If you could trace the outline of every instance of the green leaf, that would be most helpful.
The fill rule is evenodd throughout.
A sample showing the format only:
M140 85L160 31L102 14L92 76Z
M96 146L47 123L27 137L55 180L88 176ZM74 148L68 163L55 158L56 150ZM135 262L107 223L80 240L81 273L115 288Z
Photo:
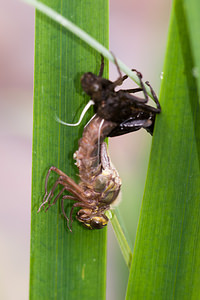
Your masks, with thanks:
M150 161L144 196L130 274L126 299L154 299L158 300L169 299L200 299L200 287L199 283L200 273L200 241L199 237L200 225L200 207L199 203L200 187L200 171L199 167L200 135L199 125L200 115L197 83L192 71L194 67L193 53L200 53L200 42L195 44L195 52L190 41L187 19L183 9L183 2L176 0L173 5L171 19L168 44L164 70L164 77L161 88L160 99L162 107L162 113L157 118L151 153ZM196 3L196 14L199 10L197 1L192 1Z
M32 210L31 231L30 293L30 299L104 299L106 282L106 229L91 231L83 228L78 222L74 220L72 233L68 230L67 225L62 216L59 201L46 212L36 213L42 201L44 194L45 177L50 166L54 165L78 182L78 170L74 165L73 154L78 147L78 139L82 136L83 126L86 122L86 117L80 127L67 127L60 124L56 121L56 115L62 120L69 122L76 122L89 97L84 96L80 84L80 78L83 73L89 71L98 73L101 61L100 55L71 33L43 14L36 12L35 61L34 113L33 144ZM91 0L55 1L46 0L45 3L63 15L88 32L108 48L108 1L100 0L95 2ZM53 174L50 178L48 188L50 189L56 178ZM66 203L68 215L72 205L70 201Z

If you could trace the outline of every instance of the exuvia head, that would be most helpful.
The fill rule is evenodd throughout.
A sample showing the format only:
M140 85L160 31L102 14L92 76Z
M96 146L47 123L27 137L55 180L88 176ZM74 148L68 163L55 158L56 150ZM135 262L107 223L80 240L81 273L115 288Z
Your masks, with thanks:
M92 97L94 93L97 93L102 88L101 86L101 82L99 81L99 77L94 74L90 72L86 72L88 73L84 73L81 78L81 84L83 89L88 95Z
M109 220L106 215L101 212L102 213L96 213L91 209L80 209L78 212L76 217L79 222L83 223L84 226L89 229L100 229L106 226L107 225Z

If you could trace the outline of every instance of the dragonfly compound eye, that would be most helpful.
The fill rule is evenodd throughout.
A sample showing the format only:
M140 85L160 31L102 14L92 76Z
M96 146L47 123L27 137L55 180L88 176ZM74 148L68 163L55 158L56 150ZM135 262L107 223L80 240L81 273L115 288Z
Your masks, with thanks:
M90 225L91 229L100 229L106 226L107 225L109 220L108 219L105 215L102 214L101 216L95 216L91 218L91 220Z
M76 218L77 218L79 222L83 223L84 226L89 229L100 229L104 227L108 224L109 219L103 213L94 215L90 209L82 209L78 211Z

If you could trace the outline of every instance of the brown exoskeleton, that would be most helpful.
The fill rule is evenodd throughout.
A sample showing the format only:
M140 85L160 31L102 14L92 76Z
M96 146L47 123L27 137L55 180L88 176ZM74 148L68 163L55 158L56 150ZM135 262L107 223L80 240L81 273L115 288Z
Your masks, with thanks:
M76 164L79 169L80 182L77 184L69 177L59 169L53 166L49 169L45 183L45 194L43 202L38 211L39 212L41 208L47 205L46 211L51 206L55 204L58 199L62 196L61 203L61 208L64 216L68 222L68 227L71 231L70 224L73 221L72 214L75 207L82 207L77 213L76 218L85 226L90 229L100 229L107 225L108 221L105 211L110 208L110 204L114 202L119 193L121 185L121 180L115 168L111 164L107 152L107 148L104 140L116 125L114 122L104 120L97 116L95 116L85 128L82 137L79 141L79 149L75 152L74 157L76 160ZM51 171L56 172L59 176L51 190L48 193L47 183ZM76 201L72 207L69 219L66 215L64 208L64 200L71 199ZM62 186L61 191L57 194L52 203L51 202L58 184ZM64 191L69 191L72 195L63 195Z

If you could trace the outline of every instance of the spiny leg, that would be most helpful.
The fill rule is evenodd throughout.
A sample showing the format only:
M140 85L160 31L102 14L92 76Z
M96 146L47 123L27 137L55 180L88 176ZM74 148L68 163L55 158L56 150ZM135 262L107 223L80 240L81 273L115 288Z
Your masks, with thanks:
M149 105L145 104L148 100L148 96L146 90L146 89L144 86L143 92L145 96L145 99L140 98L125 92L123 90L119 90L118 93L119 97L122 99L128 99L132 101L138 108L144 109L144 111L149 112L156 113L160 113L161 111L161 109L160 104L156 95L153 89L149 83L150 82L146 82L146 83L150 88L153 98L153 99L156 104L157 108L153 107Z
M77 199L77 201L81 200L74 197L73 199L73 196L70 196L70 198L69 197L69 195L65 195L65 197L64 195L61 201L62 211L65 218L67 219L68 225L69 230L72 232L72 229L71 229L73 221L72 215L75 207L88 208L89 208L90 210L91 206L92 205L80 202L78 202L74 203L72 207L70 212L70 216L69 218L67 217L65 212L64 209L64 201L65 199L72 199L76 201ZM71 222L71 224L68 223Z
M132 89L121 89L121 91L129 93L136 93L144 90L141 89L143 88L136 88Z
M129 93L136 93L142 91L144 91L143 92L145 99L141 99L140 102L144 103L148 102L148 95L144 84L142 80L142 74L138 71L136 69L132 69L132 72L136 72L138 78L140 82L140 86L142 87L132 89L122 90L121 91ZM126 75L122 76L119 66L116 59L114 55L112 53L119 75L119 78L115 81L114 81L112 85L113 89L117 86L122 84L124 80L128 78L128 75Z
M82 201L85 202L85 199L80 195L83 193L82 188L80 193L80 188L77 192L76 188L73 187L68 184L68 179L69 177L64 176L60 176L56 181L46 198L42 203L38 210L38 212L40 211L42 207L44 207L46 203L49 203L50 206L50 200L52 199L53 195L54 192L58 185L59 184L63 185L65 187L61 190L63 191L66 190L68 191L77 197ZM59 196L60 195L63 193L59 192ZM53 203L54 205L55 203L55 199ZM57 196L56 201L58 198ZM70 182L72 181L71 179ZM66 179L67 177L67 181Z
M126 92L125 90L125 92L122 90L117 91L119 99L123 100L126 99L131 101L137 108L141 108L142 110L155 113L159 113L160 111L160 109L158 108L156 108L146 104L147 101L146 98L141 98ZM146 92L146 89L145 90Z
M128 78L128 76L126 75L122 76L120 69L118 65L117 60L113 54L114 53L112 53L114 60L116 66L119 74L119 78L115 81L115 86L118 85L119 85L118 82L120 82L120 85L124 80ZM99 75L97 76L102 77L104 68L104 58L102 54L101 57L101 64L99 74Z
M140 88L125 90L126 92L133 93L141 91L143 91L145 98L146 101L144 102L148 102L148 96L146 90L146 89L142 80L142 74L138 71L136 69L132 69L133 72L137 72L136 73L138 77L140 82L141 88ZM114 82L113 83L112 85L115 87L122 84L124 80L128 78L128 75L126 75L122 76L122 74L116 58L113 53L112 53L114 60L116 66L119 74L119 78Z
M102 54L101 56L101 64L99 72L99 75L97 76L102 77L104 68L104 58Z
M52 166L51 166L48 171L46 176L45 183L45 194L43 200L44 203L44 200L48 194L47 188L48 184L48 181L50 174L54 167Z
M136 73L140 81L141 89L142 92L143 90L143 94L144 94L146 102L148 102L149 98L144 84L142 78L142 74L138 71L136 69L132 69L133 72L137 72ZM154 112L158 112L158 114L161 110L161 107L157 96L149 82L149 81L144 82L149 86L154 102L156 103L157 109L156 111L154 110L153 110ZM131 90L128 91L131 92Z
M130 89L124 90L120 90L129 93L134 93L138 92L143 91L144 97L145 97L144 101L141 102L146 103L147 103L149 99L148 96L145 86L142 79L142 74L138 71L136 69L132 69L132 72L136 72L137 75L139 79L141 88ZM119 78L111 84L113 89L117 86L122 84L124 80L128 79L128 75L126 75L122 76L122 74L116 58L114 54L112 53L115 64L117 68L119 74ZM159 102L157 97L149 82L146 82L146 83L150 88L152 95L156 104L157 104L157 108L161 110ZM102 55L102 61L100 70L99 75L100 76L102 77L104 64L103 57Z
M142 91L143 91L144 97L145 97L144 99L140 99L140 102L145 103L147 103L149 99L145 86L142 79L142 75L141 72L140 72L135 69L131 69L133 70L131 71L136 73L138 78L140 82L140 86L142 87L138 88L123 90L119 90L121 91L129 93L136 93ZM125 80L128 76L126 75L122 77L124 78Z
M63 172L57 168L53 166L52 165L48 171L45 181L45 194L43 200L43 202L38 211L40 211L41 207L43 206L48 202L49 198L52 198L53 191L54 191L56 187L59 183L56 181L61 180L64 182L62 183L61 181L60 184L64 185L68 184L67 185L71 186L75 193L76 191L79 195L83 193L83 191L81 187L77 184L68 176ZM56 180L55 186L54 190L53 187L48 194L47 188L48 182L48 181L51 171L53 171L57 173L57 174L61 176ZM83 198L82 201L84 201Z
M149 100L148 96L145 86L142 79L142 74L138 71L136 69L132 69L132 72L135 72L137 74L138 80L139 78L141 88L143 92L145 98L145 102L148 102L148 98Z
M80 202L78 202L74 204L73 205L70 212L70 218L71 224L70 224L72 227L73 220L72 216L74 208L76 207L87 208L91 209L91 205L89 204L85 204L84 202L84 204Z
M45 185L46 183L45 188L47 192L47 184L49 175L51 171L53 171L57 173L58 175L63 176L63 180L72 187L79 193L82 193L83 192L81 188L78 184L76 184L74 180L73 180L67 175L59 169L53 166L51 167L50 167L49 171L48 171L45 183Z
M128 93L127 95L126 93L125 97L131 99L131 94L129 97L129 93L135 93L138 92L143 91L143 92L145 99L138 98L133 99L136 103L138 100L138 104L141 103L147 103L149 99L145 86L142 79L142 74L138 71L136 69L132 69L133 72L137 72L136 73L140 81L141 88L137 88L124 90L119 90L122 92ZM149 106L145 106L149 112L150 111L157 113L160 113L161 111L161 107L157 96L152 87L148 81L144 82L149 86L153 99L156 104L157 108L152 108ZM122 78L122 80L124 80L129 77L126 75L125 75ZM118 78L117 80L119 80ZM124 95L123 96L124 98Z
M51 171L54 171L58 174L56 171L56 170L60 170L56 168L57 167L51 166L48 171L46 176L45 183L45 194L43 200L44 203L44 200L48 194L47 188L48 186L48 181Z
M72 232L72 229L70 228L69 219L66 214L65 212L64 205L64 200L69 199L71 199L75 201L78 201L78 199L73 196L69 195L66 195L62 197L61 202L61 207L63 215L67 221L67 225L68 229Z
M132 69L132 71L137 73L138 79L139 77L141 87L137 88L129 89L124 89L120 90L128 93L136 93L142 91L144 92L145 88L144 84L142 80L142 74L138 71L136 69ZM121 79L123 83L124 80L128 78L128 75L124 75ZM118 78L117 81L119 80ZM148 95L147 98L148 100ZM145 98L146 100L146 97Z
M126 75L122 76L121 70L120 69L116 58L114 54L111 51L112 57L113 55L114 62L117 68L117 70L119 74L119 75L118 79L111 84L111 89L115 90L114 89L115 87L122 84L124 80L128 78L128 76ZM99 71L99 75L101 78L103 73L102 71L102 75L101 72L102 66L101 64L100 73ZM102 58L103 60L103 55ZM101 74L101 76L100 75Z
M48 205L49 206L45 209L45 213L51 206L55 205L60 196L61 196L66 189L68 192L68 187L64 186L66 187L62 188L62 190L57 194L52 203L50 203L50 199L49 198ZM52 196L53 198L53 195Z
M134 93L142 91L145 93L146 91L144 84L142 80L142 74L138 71L136 69L132 69L131 71L136 73L139 79L141 87L139 88L130 89L124 90L122 91L125 91L129 93ZM115 82L115 86L116 85L120 85L116 83L121 80L122 82L120 84L125 80L128 78L128 75L126 75L122 76L119 66L115 57L113 55L115 62L116 66L120 76L119 77ZM145 98L148 102L148 96L146 92Z
M116 58L114 54L111 52L112 56L113 56L114 62L116 66L117 70L119 74L119 76L117 80L112 83L112 89L114 90L115 87L122 84L124 80L128 78L128 76L126 75L122 76L122 74Z
M59 183L60 184L64 186L66 186L66 183L62 180L61 175L55 182L52 188L49 193L45 193L45 195L43 199L43 201L38 210L39 213L41 209L41 208L45 206L46 203L49 203L50 205L51 198L52 198L54 194L53 194L55 190Z
M156 104L158 111L159 112L161 112L161 107L157 96L152 87L148 81L144 82L149 86L153 99Z

